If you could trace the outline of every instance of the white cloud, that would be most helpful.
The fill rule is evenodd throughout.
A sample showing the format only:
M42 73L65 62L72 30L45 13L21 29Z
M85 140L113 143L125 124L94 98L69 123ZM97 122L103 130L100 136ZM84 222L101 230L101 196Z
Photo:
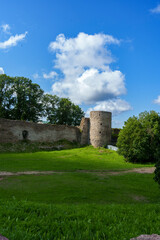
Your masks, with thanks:
M2 31L5 33L10 34L10 28L9 24L3 24L2 26L1 24Z
M83 33L79 33L77 37L76 38L72 38L66 39L64 35L62 34L58 35L56 39L56 41L50 43L49 48L51 51L56 52L56 67L60 69L65 74L69 74L71 68L72 70L71 75L73 71L80 74L84 67L90 68L94 67L104 69L106 64L113 62L113 57L112 59L111 53L105 46L108 44L119 44L120 42L119 40L109 35L101 34L90 35Z
M85 104L92 104L98 101L102 101L106 99L113 98L125 93L126 91L124 84L124 75L119 71L113 71L109 69L109 68L104 71L101 71L95 68L91 68L87 70L84 70L82 74L79 76L75 75L71 76L66 76L66 79L63 80L59 82L55 82L52 86L52 89L54 93L60 96L65 97L70 97L75 103L80 104L84 103Z
M125 76L118 70L111 70L109 64L115 61L113 57L112 58L111 52L108 48L108 45L113 44L120 44L120 40L117 39L110 35L100 34L89 35L84 33L79 33L77 37L73 38L66 39L63 34L58 35L55 41L50 43L49 48L52 52L56 52L56 59L54 67L59 69L62 73L64 77L58 81L53 84L52 89L53 93L58 95L61 97L69 97L73 101L78 104L93 104L98 101L102 101L116 97L126 93L125 82L124 84Z
M63 77L58 80L57 78L52 87L52 92L57 95L61 97L69 97L74 103L79 104L89 104L96 105L88 109L87 114L92 110L96 110L109 111L116 115L121 113L132 109L129 103L125 101L120 99L119 96L126 93L125 82L125 75L119 70L111 70L110 64L115 61L109 49L109 44L114 44L119 45L121 41L117 39L110 35L103 34L99 34L89 35L84 33L80 33L76 36L78 37L66 39L63 34L58 35L55 41L50 43L49 49L56 54L56 59L54 63L54 68L60 70Z
M160 96L158 96L157 99L154 100L154 103L160 105Z
M0 69L0 74L4 74L4 70L1 66Z
M42 75L37 73L33 74L33 78L36 79L42 78L47 79L52 79L56 77L58 75L57 72L53 71L49 72L48 74L44 73Z
M7 40L3 42L0 42L0 49L7 49L11 47L16 46L18 43L19 42L25 39L25 38L27 34L27 32L23 33L25 34L19 34L21 35L16 34L15 36L12 36Z
M115 116L123 112L131 110L132 108L129 103L124 100L117 98L119 99L112 99L98 103L97 104L95 107L91 108L88 109L86 113L87 116L90 112L91 111L105 111L112 112L113 116Z
M150 9L150 12L153 13L159 14L160 12L160 4L158 4L157 7L156 7L152 9Z
M43 78L48 79L52 79L56 76L58 75L55 71L51 71L49 74L43 73Z

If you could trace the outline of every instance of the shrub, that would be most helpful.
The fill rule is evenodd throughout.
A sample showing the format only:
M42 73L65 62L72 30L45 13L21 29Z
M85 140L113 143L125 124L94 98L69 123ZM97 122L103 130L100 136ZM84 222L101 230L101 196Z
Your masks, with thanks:
M157 182L160 186L160 162L159 160L156 164L156 168L154 174L155 172L155 177L154 178L155 182Z
M117 128L112 128L111 138L111 142L113 146L114 144L116 147L118 137L119 135L119 133L121 129Z
M129 118L125 123L125 124L119 135L117 145L119 149L119 153L123 155L126 159L127 161L134 162L138 162L142 163L149 162L157 162L160 156L160 118L159 114L154 111L146 112L147 111L144 112L139 114L138 118L134 116Z

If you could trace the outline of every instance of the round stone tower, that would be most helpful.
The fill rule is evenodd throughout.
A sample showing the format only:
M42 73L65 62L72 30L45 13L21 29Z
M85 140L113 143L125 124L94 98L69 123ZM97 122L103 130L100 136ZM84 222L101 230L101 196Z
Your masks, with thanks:
M101 147L105 146L111 142L111 112L99 111L91 111L90 114L90 143L95 147Z

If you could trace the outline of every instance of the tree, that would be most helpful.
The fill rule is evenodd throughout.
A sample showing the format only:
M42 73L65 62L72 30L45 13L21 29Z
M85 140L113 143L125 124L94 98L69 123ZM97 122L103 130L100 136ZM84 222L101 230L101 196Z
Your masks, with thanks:
M138 117L133 116L126 121L124 126L119 135L117 145L119 149L119 153L123 155L126 159L127 161L134 162L155 162L159 159L160 155L160 118L159 114L154 111L149 111L151 112L144 112L138 115L140 116Z
M38 84L34 84L30 79L22 77L15 77L14 80L14 91L16 95L16 100L14 108L14 119L22 120L26 120L30 121L37 122L42 115L43 110L43 106L42 101L43 91Z
M0 75L0 117L5 118L19 120L26 120L30 121L37 122L42 115L42 101L43 91L38 84L33 84L31 80L23 77L10 77L6 75Z
M0 77L0 116L1 118L5 118L12 119L13 117L13 111L15 100L15 95L13 85L14 87L14 82L12 78L4 74L1 74Z
M44 94L42 102L43 102L43 114L47 119L48 122L54 124L56 124L58 122L57 113L58 106L60 99L60 98L55 95L48 94Z
M66 98L60 98L54 95L54 96L47 94L45 94L43 98L44 111L48 121L53 124L58 124L63 125L63 124L67 125L71 125L74 126L79 125L81 120L84 115L84 113L81 108L70 101L70 99Z
M155 173L154 179L156 183L157 182L159 185L160 187L160 159L156 164L155 168L156 167L154 174Z
M72 103L72 108L71 112L72 118L72 124L71 125L75 126L79 126L81 121L82 117L84 117L84 112L82 110L79 106Z
M81 118L85 115L81 108L77 105L73 104L68 98L60 98L55 95L45 94L38 84L33 83L30 79L22 77L10 77L4 74L0 76L0 117L3 118L19 120L24 120L36 122L41 118L46 116L48 123L57 124L64 124L71 125L75 126L80 124Z

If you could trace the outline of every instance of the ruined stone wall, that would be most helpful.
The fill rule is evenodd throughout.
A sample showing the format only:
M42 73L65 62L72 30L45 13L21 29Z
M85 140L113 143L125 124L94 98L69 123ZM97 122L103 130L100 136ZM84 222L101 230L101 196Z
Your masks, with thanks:
M52 142L65 139L69 141L74 142L72 141L80 142L81 135L80 130L76 127L69 126L65 125L59 125L43 124L39 124L35 123L16 120L0 119L0 143L3 143L16 142L24 139L29 140L35 142Z
M95 147L101 147L105 146L111 142L111 113L109 112L97 111L94 111L90 112L90 143Z
M90 144L90 119L88 118L83 117L81 121L80 128L79 126L81 133L81 143L82 145L86 145Z
M83 118L79 127L76 127L64 125L40 124L35 123L16 120L0 119L0 143L17 142L21 140L29 140L35 142L54 142L65 139L71 142L75 141L83 145L91 144L95 147L102 147L106 145L111 143L111 112L95 111L90 112L90 118Z

